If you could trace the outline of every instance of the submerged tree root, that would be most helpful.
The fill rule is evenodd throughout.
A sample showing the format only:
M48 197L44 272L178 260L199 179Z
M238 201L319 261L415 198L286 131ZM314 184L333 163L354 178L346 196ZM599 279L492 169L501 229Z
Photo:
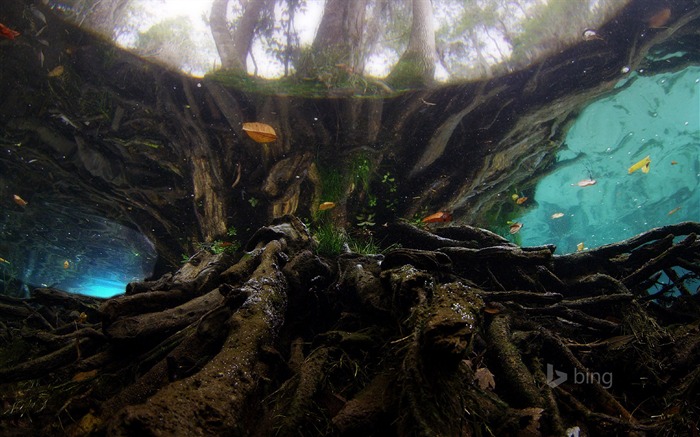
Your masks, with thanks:
M518 248L487 231L469 227L445 228L437 235L399 225L386 228L385 241L402 245L382 256L346 254L332 260L320 258L302 222L286 216L255 234L241 260L201 252L175 273L155 282L131 284L127 294L104 301L38 288L29 300L1 299L4 322L0 323L2 418L0 432L4 435L306 435L559 435L577 427L583 435L665 435L697 433L700 414L700 320L698 291L700 264L699 223L686 223L655 229L626 241L577 254L554 256L552 247Z

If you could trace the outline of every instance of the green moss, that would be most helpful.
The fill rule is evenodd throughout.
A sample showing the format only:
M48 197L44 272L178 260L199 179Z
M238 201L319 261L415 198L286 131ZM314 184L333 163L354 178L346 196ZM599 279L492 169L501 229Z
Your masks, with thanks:
M349 184L348 185L347 177L337 168L325 166L317 162L317 166L320 175L322 192L321 195L323 201L327 201L338 202L344 197L347 192Z
M393 68L386 81L393 89L403 90L407 89L424 88L432 84L433 80L432 73L428 75L429 68L426 67L422 58L417 53L405 53Z
M321 72L310 77L289 76L276 79L267 79L251 76L243 72L231 70L218 70L207 74L205 78L222 84L227 87L242 91L264 95L280 95L304 97L311 98L315 97L322 98L341 95L345 96L386 97L389 93L387 87L377 80L357 74L350 74L337 67L332 67L335 71L330 70Z

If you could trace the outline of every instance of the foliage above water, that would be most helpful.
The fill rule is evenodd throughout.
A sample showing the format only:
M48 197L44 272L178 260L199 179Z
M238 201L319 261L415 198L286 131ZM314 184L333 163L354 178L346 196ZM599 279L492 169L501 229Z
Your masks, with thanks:
M173 9L170 1L138 0L116 0L94 4L88 0L52 1L48 3L55 11L75 22L101 32L150 58L154 58L188 72L208 73L220 66L229 67L218 55L227 50L214 30L216 20L222 20L232 40L244 41L245 52L236 55L247 64L244 71L255 76L276 77L294 75L295 71L319 81L318 87L339 83L354 89L371 89L374 85L364 77L368 74L382 78L392 70L406 48L412 24L412 2L393 0L366 0L355 2L319 2L305 0L263 0L215 2L227 12L224 19L212 12L212 2L192 2L188 9ZM435 63L441 80L471 79L487 77L526 66L543 55L580 40L582 29L601 25L628 0L602 0L594 2L559 0L480 1L476 0L433 0L431 4L436 26L435 39L439 56ZM329 54L328 41L334 41L333 52Z

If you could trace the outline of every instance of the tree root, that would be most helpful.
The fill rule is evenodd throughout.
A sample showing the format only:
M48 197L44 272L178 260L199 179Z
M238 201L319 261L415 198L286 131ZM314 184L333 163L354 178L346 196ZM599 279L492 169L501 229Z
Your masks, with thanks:
M36 434L56 433L126 435L149 433L229 435L353 435L376 432L388 435L560 435L575 425L590 436L613 432L633 435L694 432L700 399L700 341L697 284L700 259L695 222L653 230L624 242L581 253L556 257L550 248L518 249L477 228L443 230L440 237L418 229L406 234L404 225L386 229L388 241L405 242L384 257L344 254L334 262L319 258L302 223L287 216L256 233L247 246L251 253L238 261L201 252L179 271L152 282L131 284L126 295L105 301L73 296L56 290L38 289L29 300L2 299L0 310L8 317L0 327L0 371L4 421ZM662 274L668 282L657 284Z

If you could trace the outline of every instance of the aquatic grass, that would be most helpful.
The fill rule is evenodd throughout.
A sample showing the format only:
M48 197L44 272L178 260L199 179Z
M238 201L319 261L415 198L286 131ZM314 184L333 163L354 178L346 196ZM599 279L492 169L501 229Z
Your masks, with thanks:
M337 227L330 223L325 223L316 229L314 236L318 243L317 251L319 255L326 256L336 256L345 251L348 241L348 237L344 229Z

